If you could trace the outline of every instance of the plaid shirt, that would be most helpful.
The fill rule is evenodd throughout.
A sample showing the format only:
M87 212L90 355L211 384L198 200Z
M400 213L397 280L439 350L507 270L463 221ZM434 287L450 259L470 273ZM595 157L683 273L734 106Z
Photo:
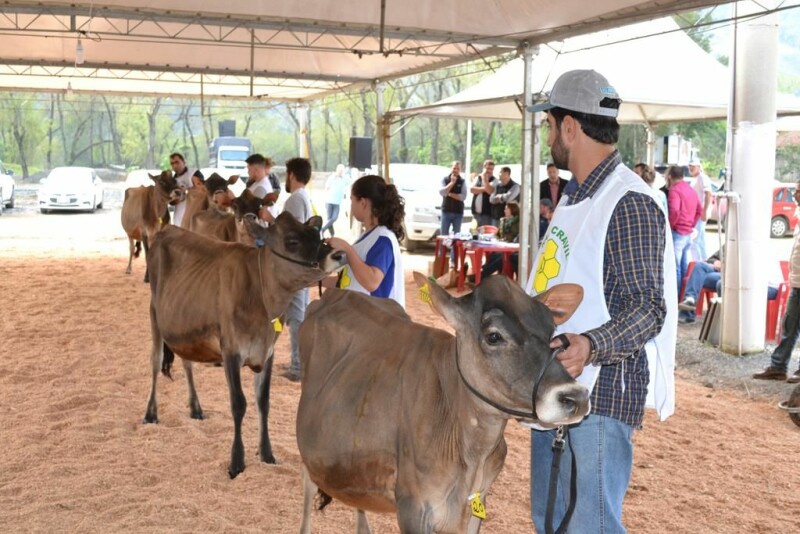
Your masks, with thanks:
M596 385L591 396L592 413L615 418L636 428L641 427L649 377L648 364L644 348L646 342L657 335L665 321L666 307L664 299L663 264L666 230L666 219L654 199L641 193L629 192L618 201L610 220L604 248L603 274L605 299L611 319L601 326L583 333L590 339L597 356L594 362L602 365ZM568 199L567 205L575 204L595 194L603 182L621 162L620 154L615 150L593 170L586 179Z

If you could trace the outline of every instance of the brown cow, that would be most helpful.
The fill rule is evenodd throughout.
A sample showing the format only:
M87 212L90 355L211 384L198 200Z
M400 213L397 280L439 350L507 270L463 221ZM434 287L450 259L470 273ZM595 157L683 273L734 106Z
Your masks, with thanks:
M158 175L149 175L156 185L144 187L130 188L125 191L123 204L121 212L121 222L129 240L129 261L125 274L131 274L131 267L133 258L138 258L143 243L146 257L148 253L149 244L153 241L155 234L169 224L169 216L168 205L175 205L180 199L180 189L171 171L165 171ZM144 281L148 282L148 274L146 270Z
M345 255L340 251L335 251L320 239L321 218L313 217L305 224L298 223L290 214L283 214L266 230L250 220L247 227L265 246L258 248L215 240L175 227L170 227L158 234L147 259L151 278L152 385L144 423L157 423L156 380L162 365L163 343L187 362L223 363L229 388L235 429L229 472L231 479L244 470L244 449L241 436L241 424L247 406L240 380L240 368L245 365L258 372L256 380L257 402L260 414L260 455L263 462L275 463L267 430L269 390L272 365L272 349L276 335L272 325L275 319L285 312L295 291L313 284L344 265ZM191 417L202 418L202 410L195 390L190 366L187 368Z
M584 418L589 406L588 390L574 381L553 355L549 345L556 324L567 320L583 297L580 286L564 283L533 299L505 276L489 277L469 295L455 299L434 283L429 291L434 308L454 329L456 335L412 322L396 302L349 291L330 290L309 307L299 334L303 384L297 417L297 440L304 467L304 515L301 533L310 533L310 516L314 493L318 490L358 510L358 532L369 532L364 511L396 514L402 533L477 533L482 520L471 514L470 500L479 493L481 502L502 468L507 450L503 434L508 419L522 417L550 425L574 423ZM418 283L426 282L422 275L414 273Z
M263 205L263 200L254 195L251 191L245 189L240 196L234 199L232 203L233 212L224 211L213 206L206 210L195 214L192 218L190 229L195 232L224 241L233 242L237 241L255 247L255 241L251 233L246 230L244 221L246 217L251 216L255 220L258 216L260 210Z
M189 189L186 193L186 206L183 218L180 227L187 229L192 230L191 224L192 218L196 215L214 207L216 205L223 209L229 208L231 204L231 199L228 195L228 186L236 183L239 179L238 175L232 176L227 180L216 173L212 173L209 177L205 179L202 185L198 185Z

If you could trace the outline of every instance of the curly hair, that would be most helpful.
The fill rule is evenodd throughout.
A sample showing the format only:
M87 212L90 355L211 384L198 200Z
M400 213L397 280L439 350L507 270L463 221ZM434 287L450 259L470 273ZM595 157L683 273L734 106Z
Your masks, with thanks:
M404 201L393 184L387 184L382 177L375 175L368 175L358 179L352 184L351 195L359 199L370 199L372 206L372 213L377 219L379 224L385 226L393 231L399 241L406 237L403 223L405 215Z

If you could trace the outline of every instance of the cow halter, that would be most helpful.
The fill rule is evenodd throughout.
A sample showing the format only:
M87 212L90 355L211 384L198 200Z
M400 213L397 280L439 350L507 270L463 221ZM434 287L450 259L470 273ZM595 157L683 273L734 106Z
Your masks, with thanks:
M286 261L297 264L302 266L314 268L320 268L320 261L311 261L299 260L289 257L278 252L274 249L270 248L271 252L278 257ZM267 248L263 242L257 239L256 244L257 248L260 249ZM322 242L320 239L320 242L317 246L315 257L319 257L319 251L321 247ZM260 263L259 264L259 268L261 268Z
M513 416L527 419L538 420L536 412L536 398L540 384L546 371L550 365L557 357L562 352L571 344L565 334L560 334L555 338L560 340L562 344L560 347L554 349L546 363L542 367L534 384L532 395L532 410L530 413L521 411L506 407L490 399L481 393L473 386L468 381L460 368L459 353L456 349L456 364L459 375L462 381L470 392L483 401L502 412L506 413Z

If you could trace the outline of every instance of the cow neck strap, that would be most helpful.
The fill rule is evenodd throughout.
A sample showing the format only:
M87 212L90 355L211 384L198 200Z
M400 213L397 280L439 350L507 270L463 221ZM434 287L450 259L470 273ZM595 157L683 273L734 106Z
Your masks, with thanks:
M302 260L298 260L284 255L280 253L273 249L270 249L273 254L282 259L289 262L308 267L315 268L321 267L319 261L313 261L313 262ZM262 240L259 244L259 240L256 240L256 246L260 249L267 248ZM315 257L319 257L319 250L322 242L320 242L317 247Z
M570 344L565 334L561 334L555 337L562 342L561 346L553 350L547 362L542 367L534 384L532 395L532 412L528 413L503 406L490 399L481 393L473 386L468 382L461 369L458 347L456 345L456 353L455 357L457 369L461 380L470 392L486 403L502 412L506 413L515 417L519 417L527 419L537 420L536 409L536 397L540 383L547 369L560 353L568 347Z

